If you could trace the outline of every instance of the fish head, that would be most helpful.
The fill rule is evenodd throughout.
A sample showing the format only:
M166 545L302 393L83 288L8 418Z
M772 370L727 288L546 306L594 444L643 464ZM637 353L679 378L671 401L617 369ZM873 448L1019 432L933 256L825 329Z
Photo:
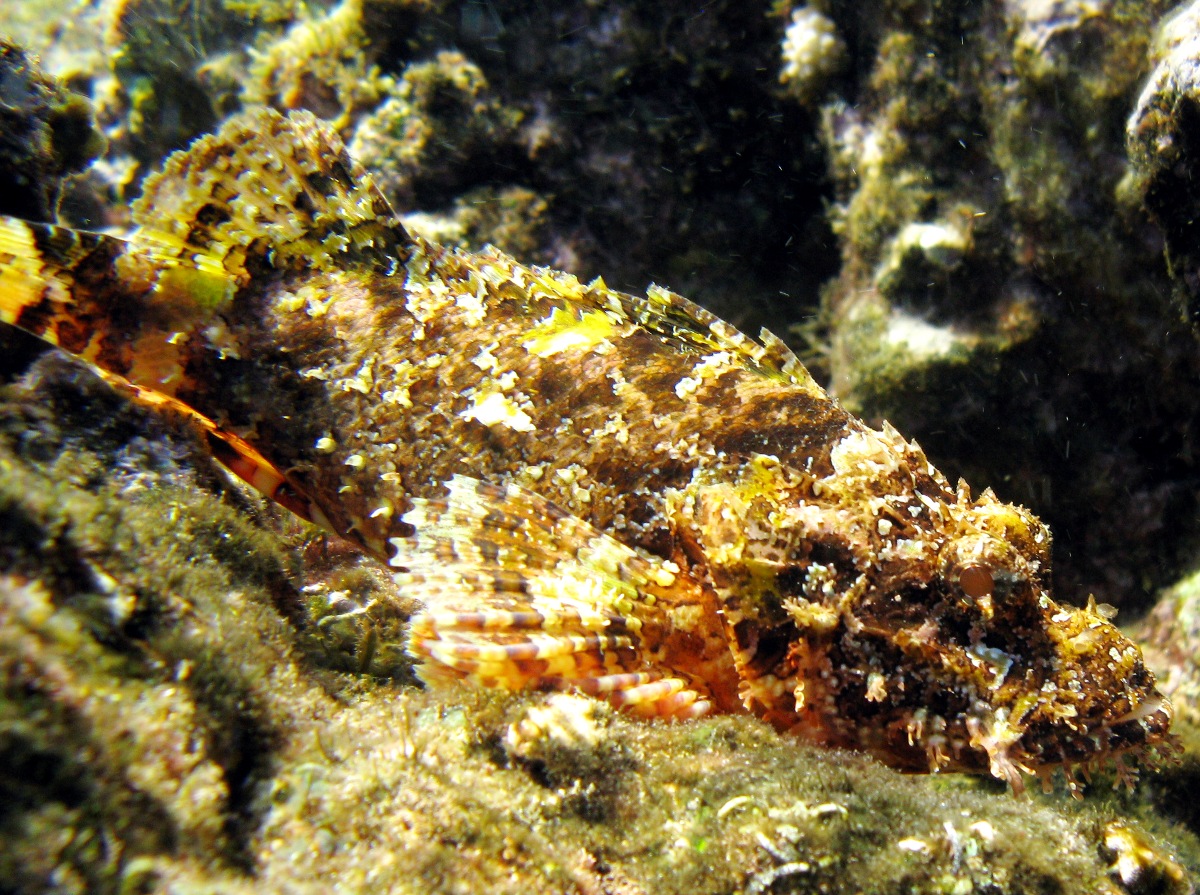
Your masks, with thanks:
M1020 791L1022 774L1046 775L1062 767L1073 785L1072 768L1115 760L1120 772L1126 773L1121 756L1146 754L1156 744L1169 750L1170 704L1159 692L1139 648L1110 621L1114 612L1090 599L1083 608L1056 603L1050 591L1050 531L1026 509L999 501L989 490L973 501L961 486L954 502L943 506L937 531L936 574L924 590L925 621L890 632L913 674L934 685L926 703L954 707L940 723L946 757L926 749L931 764L991 773ZM923 731L906 728L906 737L920 744Z
M885 541L874 548L881 561L864 575L858 593L843 604L842 626L826 653L840 667L838 712L849 718L829 721L844 742L867 748L890 763L920 770L955 770L992 774L1020 792L1024 775L1046 776L1061 767L1074 789L1073 768L1114 760L1121 774L1130 773L1120 758L1131 755L1153 758L1151 746L1169 748L1170 704L1158 691L1138 647L1112 624L1109 613L1090 600L1084 608L1057 604L1050 593L1050 531L1030 511L999 501L989 490L973 501L961 485L954 500L926 501L929 520L915 547Z
M974 499L964 484L952 489L918 449L887 427L878 432L864 428L851 431L834 448L825 474L803 473L772 457L753 457L733 473L697 479L676 503L722 606L744 706L780 728L820 743L867 750L891 766L912 771L952 770L994 775L1020 791L1023 777L1115 759L1130 755L1151 757L1155 747L1169 748L1170 705L1159 693L1138 647L1122 634L1093 602L1078 608L1055 603L1050 590L1050 530L1031 512L999 500L988 490Z

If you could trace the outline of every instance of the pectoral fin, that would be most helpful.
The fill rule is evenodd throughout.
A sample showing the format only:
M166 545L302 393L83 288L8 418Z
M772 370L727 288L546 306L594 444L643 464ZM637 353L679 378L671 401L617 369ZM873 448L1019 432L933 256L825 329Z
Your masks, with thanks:
M412 536L393 538L395 578L404 591L424 601L425 609L413 620L409 650L426 661L425 678L459 677L503 689L573 690L594 694L648 716L697 717L711 708L703 684L688 680L656 661L657 643L668 630L654 591L673 586L678 573L666 562L642 555L533 494L514 485L498 487L457 475L447 485L448 496L442 500L417 500L402 520L416 529Z

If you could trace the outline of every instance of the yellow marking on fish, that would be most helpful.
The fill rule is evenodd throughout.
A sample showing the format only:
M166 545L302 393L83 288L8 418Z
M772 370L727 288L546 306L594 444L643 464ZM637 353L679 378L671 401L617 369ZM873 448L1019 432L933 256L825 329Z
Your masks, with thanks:
M523 344L526 350L540 357L546 357L572 350L594 350L616 334L617 327L606 311L585 311L577 316L567 309L555 307L548 317L534 326L529 337Z
M529 432L535 429L532 419L512 398L498 390L471 395L471 405L459 415L464 419L473 420L487 426L501 425L517 432Z

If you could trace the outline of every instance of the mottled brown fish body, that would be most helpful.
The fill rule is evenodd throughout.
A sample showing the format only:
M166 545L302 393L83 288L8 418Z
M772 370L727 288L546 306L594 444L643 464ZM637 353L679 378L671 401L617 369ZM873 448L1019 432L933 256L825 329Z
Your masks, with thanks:
M136 211L141 227L131 243L8 221L0 225L0 315L140 384L173 395L197 410L247 479L394 565L398 582L427 606L414 622L410 649L427 662L426 678L452 677L506 688L577 688L648 715L691 717L710 711L748 711L815 741L868 749L896 767L988 771L1020 788L1022 775L1137 752L1165 741L1171 715L1137 649L1093 609L1060 608L1048 595L1050 534L1031 513L947 483L918 448L887 426L877 432L846 413L769 332L757 344L701 309L659 288L637 298L554 271L524 267L496 250L467 254L410 237L331 132L310 117L258 112L199 142L151 180Z
M600 287L586 288L565 274L539 277L497 253L468 256L416 243L439 259L434 289L424 284L351 275L305 277L300 284L282 283L246 310L254 328L231 327L227 348L252 361L230 363L202 346L188 362L188 385L178 397L244 433L327 507L338 530L349 530L383 556L396 518L408 507L407 496L437 497L452 474L521 485L548 498L599 528L624 532L622 538L670 556L674 550L664 494L687 486L697 470L738 466L754 454L771 454L787 464L828 473L830 448L854 426L854 420L816 388L740 366L734 356L688 344L672 346L616 311L596 310L622 297ZM317 312L303 294L339 297ZM579 345L584 327L606 329L594 343ZM690 378L686 399L677 393Z
M499 253L467 255L415 242L409 265L419 276L305 275L239 299L248 324L232 319L223 340L225 360L201 342L188 358L180 398L246 437L312 499L329 525L387 558L390 539L412 531L401 518L415 497L438 498L453 475L526 488L629 544L683 564L701 561L695 533L680 529L671 495L682 495L697 476L720 478L765 451L803 468L829 472L829 448L857 423L810 382L785 375L760 348L761 368L748 368L734 352L717 350L714 336L698 333L672 344L634 321L627 307L633 299L555 272L532 272ZM742 705L714 590L682 576L658 597L706 610L676 625L664 619L662 666L687 677L702 694L727 712ZM662 303L684 308L680 298L659 292ZM713 426L714 409L720 407L722 426Z

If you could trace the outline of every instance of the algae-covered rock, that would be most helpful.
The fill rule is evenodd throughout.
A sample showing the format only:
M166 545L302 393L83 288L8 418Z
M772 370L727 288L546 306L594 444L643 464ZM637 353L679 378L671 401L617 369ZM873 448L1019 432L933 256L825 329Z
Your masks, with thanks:
M518 109L505 106L491 88L481 69L459 52L443 51L432 61L410 64L397 85L375 111L358 126L350 153L376 174L381 189L401 208L428 207L429 198L455 196L468 186L489 181L489 168L508 146L511 154L523 113Z
M1128 122L1129 147L1133 166L1130 186L1162 228L1172 281L1192 322L1200 318L1200 233L1195 222L1200 201L1197 179L1199 168L1197 121L1200 117L1200 9L1196 3L1185 4L1160 26L1154 48L1154 68Z
M32 56L0 35L0 213L36 220L53 220L58 204L63 178L85 169L104 149L104 139L95 126L91 105L87 99L42 72Z
M368 59L370 45L363 18L363 3L358 0L345 0L326 15L313 18L299 18L284 34L257 53L250 67L250 78L242 92L243 101L271 105L281 109L307 109L344 127L355 113L376 104L388 81L381 81L379 68Z
M201 0L183 5L166 0L114 0L106 5L108 28L105 38L108 65L116 83L106 111L114 141L142 165L149 166L214 126L223 114L232 111L235 86L229 77L220 77L221 67L211 65L212 60L236 49L248 23L217 0Z
M1193 571L1165 590L1151 612L1138 622L1133 632L1143 644L1147 664L1155 673L1162 692L1172 701L1177 715L1173 727L1179 737L1182 749L1179 762L1165 774L1148 781L1146 792L1162 813L1194 830L1200 829L1200 815L1194 797L1200 778L1200 573Z
M833 20L852 54L857 78L822 105L823 135L838 190L832 218L844 256L840 274L824 289L832 388L850 407L876 421L885 417L972 483L989 482L1005 498L1029 505L1049 521L1056 537L1055 574L1060 596L1091 594L1120 606L1143 605L1179 568L1180 545L1195 540L1197 516L1186 449L1199 378L1193 339L1178 325L1154 227L1128 188L1124 124L1150 67L1155 31L1166 3L1062 2L885 4L868 15L832 7Z
M785 22L758 9L732 3L709 4L701 15L668 5L490 4L457 3L418 24L406 46L418 48L388 59L399 84L362 120L350 145L369 167L381 171L384 186L403 211L446 214L466 204L479 189L494 195L515 189L532 192L545 203L544 226L526 258L639 291L653 279L700 298L754 330L763 322L785 329L795 295L811 309L817 282L834 261L822 215L823 164L816 145L812 114L787 98L778 81L779 42ZM467 236L472 245L504 239L482 231Z
M494 245L515 257L532 256L553 238L547 198L526 188L512 185L498 190L482 187L465 193L444 213L412 213L403 216L404 225L411 231L437 243L460 245Z

